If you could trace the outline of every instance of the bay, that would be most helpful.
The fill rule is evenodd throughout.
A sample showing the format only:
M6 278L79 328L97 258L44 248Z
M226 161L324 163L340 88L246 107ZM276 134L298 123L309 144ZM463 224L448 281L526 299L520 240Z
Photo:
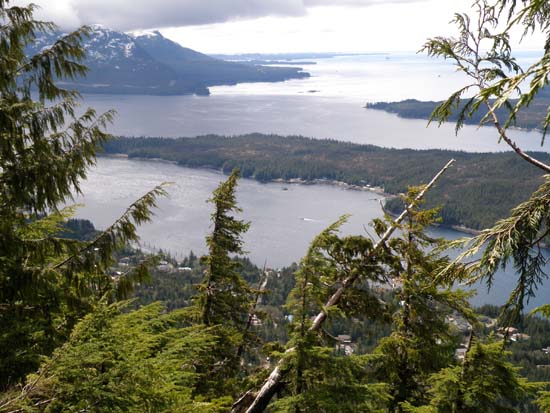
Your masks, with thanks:
M94 107L100 112L115 108L119 114L110 132L116 135L180 137L207 134L233 135L256 132L326 138L387 147L425 149L435 148L479 152L508 150L507 146L498 143L494 128L466 126L457 137L451 124L427 127L425 120L406 120L385 112L363 109L366 102L403 100L409 98L424 100L442 100L467 81L450 63L426 58L420 54L388 54L339 56L327 59L315 59L316 64L304 67L312 74L311 78L277 83L255 83L211 88L212 96L146 96L86 95L84 104ZM161 182L171 181L170 198L161 200L155 221L139 229L146 246L164 249L179 258L193 250L198 255L206 252L204 238L209 230L210 205L206 203L212 191L224 177L213 171L187 169L164 163L102 158L83 186L85 196L75 200L86 204L78 212L79 217L91 219L99 228L104 228L120 215L132 201ZM253 223L245 239L245 246L255 264L281 267L299 260L305 253L312 238L343 214L353 214L342 229L343 233L366 234L372 218L381 216L380 197L374 193L352 191L325 185L308 186L304 185L261 184L250 180L241 180L238 191L239 204L244 208L243 217ZM492 303L501 305L514 286L516 276L513 269L499 272L490 292L478 285L479 294L471 300L475 304ZM512 131L511 136L526 150L547 150L540 147L540 134L536 132ZM541 305L550 295L550 283L545 283L529 306ZM442 228L433 228L432 234L451 239L464 236L458 232ZM538 53L524 53L519 60L524 66L533 62Z
M82 185L84 196L75 198L75 202L85 204L78 210L77 217L90 219L99 228L106 228L136 199L155 186L164 182L174 182L168 189L170 196L160 200L154 221L139 228L144 246L165 250L180 260L192 250L197 254L204 254L206 250L204 238L211 229L210 224L211 205L206 202L212 191L225 177L216 171L184 168L164 162L127 160L114 158L99 158L97 167L91 170L88 178ZM342 234L374 234L368 223L374 218L383 216L380 206L381 196L372 192L347 190L336 186L268 183L264 184L242 178L237 189L238 204L243 208L242 218L251 222L251 228L244 238L246 249L251 260L259 266L282 267L298 261L306 253L308 245L316 235L344 214L352 214L348 222L342 228ZM483 286L478 286L478 295L471 301L477 305L487 303L502 304L512 289L516 278L513 269L498 272L495 284L489 294ZM550 295L550 282L539 290L536 298L530 303L529 308L545 303ZM433 228L432 235L454 239L465 235L458 232L443 228Z

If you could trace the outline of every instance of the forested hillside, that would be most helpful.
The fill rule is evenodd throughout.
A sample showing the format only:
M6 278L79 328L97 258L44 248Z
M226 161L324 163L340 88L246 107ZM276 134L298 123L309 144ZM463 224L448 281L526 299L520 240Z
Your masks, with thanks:
M542 173L535 168L525 165L514 153L472 153L436 150L387 149L368 145L361 145L330 140L318 140L297 136L285 137L273 135L252 134L243 136L225 137L211 135L194 138L167 139L159 138L119 138L108 142L104 147L107 154L123 153L132 158L156 158L175 162L181 166L214 168L228 173L234 168L239 168L243 177L250 178L265 182L278 179L300 179L310 182L317 180L335 180L362 187L367 185L383 187L386 193L395 194L406 192L408 186L428 182L433 172L452 158L456 159L456 163L428 195L428 206L442 205L441 216L445 225L462 225L475 229L485 228L493 224L497 219L505 217L514 206L523 201L542 183ZM394 212L399 212L402 205L396 200L387 202L387 207ZM550 154L537 153L538 158L550 160Z

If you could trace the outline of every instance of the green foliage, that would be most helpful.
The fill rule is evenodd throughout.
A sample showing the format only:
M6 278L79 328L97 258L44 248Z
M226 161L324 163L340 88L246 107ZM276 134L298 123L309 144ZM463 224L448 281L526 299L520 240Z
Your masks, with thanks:
M362 237L338 237L337 231L348 217L342 217L313 240L295 276L296 284L289 296L287 307L293 316L290 325L290 339L287 345L288 351L284 354L286 377L284 395L272 405L275 412L337 411L347 412L362 411L369 412L382 411L387 396L383 385L369 384L368 363L370 356L358 356L342 357L335 349L334 345L339 342L329 335L313 331L311 318L322 309L323 305L338 286L346 278L357 272L361 273L362 285L346 293L346 300L341 308L325 308L330 318L336 318L360 314L374 318L381 318L383 311L382 304L372 293L365 282L369 280L380 280L384 271L382 262L365 262L361 255L372 249L373 244L370 239Z
M437 211L408 207L407 220L396 223L377 220L371 223L378 238L398 226L401 233L378 241L364 236L338 236L344 217L315 238L294 276L265 280L277 293L264 299L272 324L289 327L288 338L273 328L270 334L285 343L270 343L260 352L251 316L259 314L263 307L245 279L258 281L258 269L233 256L244 254L242 238L250 224L237 219L236 185L240 174L235 170L213 193L212 233L206 238L209 254L200 260L190 256L185 262L185 280L171 274L139 292L142 301L167 297L171 312L157 302L132 311L111 303L128 295L134 285L147 279L147 261L113 278L114 252L137 240L136 226L147 221L158 197L166 193L161 185L137 200L107 230L85 241L58 237L72 210L59 210L95 161L96 148L108 138L103 129L111 114L97 118L91 109L78 119L74 114L77 94L57 88L54 81L85 73L79 42L86 28L69 35L36 57L25 58L24 50L36 31L53 31L53 25L32 21L33 7L8 9L6 0L0 0L0 175L0 386L6 389L0 401L0 410L48 412L218 412L231 410L232 401L251 383L261 381L274 356L280 375L264 393L263 410L275 392L279 395L270 412L337 412L512 412L534 392L509 361L503 343L470 341L464 363L459 364L452 358L460 336L446 321L447 314L460 315L474 328L478 323L467 303L469 295L453 288L453 281L481 277L491 281L496 268L512 259L520 271L520 282L509 303L518 310L542 279L542 255L532 251L548 233L547 182L508 217L473 240L471 254L488 245L480 261L467 268L439 254L445 243L425 236L425 228L436 221ZM204 137L193 140L116 141L109 150L122 148L137 156L141 152L189 164L230 169L241 165L244 175L266 180L276 177L343 180L357 184L382 184L398 193L408 180L427 181L430 162L416 166L405 158L411 153L307 138L251 137ZM429 53L453 59L482 92L460 109L458 126L485 103L490 118L504 97L485 92L496 79L507 79L507 71L520 72L510 53L507 31L493 34L501 9L479 0L477 23L464 14L455 16L461 33L458 39L433 38L426 46ZM385 327L391 318L391 334L380 340L373 354L350 354L332 334L363 322L365 328L353 334L379 336L388 330L368 332L378 322ZM463 167L456 176L439 183L459 188L465 202L470 199L471 171ZM517 175L514 161L502 154L496 165L508 166L489 175L506 187L507 175ZM466 87L441 105L434 116L444 121L459 104ZM465 163L473 162L480 174L492 173L486 155L457 154ZM511 347L523 366L532 366L540 357L518 343ZM531 346L548 345L540 336L548 325L529 320L525 331L538 331ZM548 389L539 384L539 408L548 410ZM391 280L401 286L385 296L378 291ZM425 190L413 188L402 202L409 204ZM445 155L449 153L433 151L420 154L421 159ZM535 13L525 24L540 24L542 17ZM277 308L291 289L285 309ZM536 165L532 157L519 151L520 155ZM32 100L31 90L38 90L38 100ZM504 140L507 124L498 131ZM442 212L448 223L453 212ZM448 188L436 195L451 196ZM488 41L488 53L479 52ZM403 161L383 166L390 159ZM540 178L533 173L531 186ZM142 260L139 254L126 261Z
M523 24L527 31L539 27L545 30L548 26L548 6L537 0L526 2L519 9L515 0L501 0L492 4L485 0L477 0L474 4L477 18L473 20L467 15L456 15L455 22L459 32L459 38L438 37L427 41L423 49L430 55L453 60L458 70L462 71L471 79L472 83L454 94L434 110L431 120L445 121L459 107L462 94L473 87L478 92L462 108L457 121L458 130L465 118L482 108L486 111L480 123L490 120L494 124L500 140L504 140L521 158L545 173L550 172L550 166L542 160L524 152L507 134L507 130L516 120L518 112L528 106L548 82L550 49L546 49L543 57L524 73L513 58L510 43L510 32L512 27ZM518 273L518 281L508 300L502 318L511 323L519 318L526 302L534 295L537 288L547 277L544 268L546 261L541 251L542 243L548 233L548 219L550 210L547 198L550 191L549 179L547 175L543 184L531 194L530 198L513 209L510 216L497 222L492 228L485 230L478 236L461 244L469 246L469 250L460 256L459 261L483 250L481 259L466 265L470 284L482 279L491 287L496 270L512 262ZM495 112L504 106L508 107L509 115L503 123ZM499 20L508 6L508 24L500 32ZM512 104L510 99L515 92L520 94L518 101ZM543 125L545 134L550 120L550 111ZM526 83L530 86L526 94L521 89Z
M215 326L219 344L212 350L217 360L216 365L208 366L203 372L204 378L198 391L209 398L222 394L235 392L240 384L236 377L246 372L240 368L242 351L256 338L249 332L251 312L254 304L253 292L239 272L240 262L231 258L231 254L243 254L241 235L248 230L249 224L235 218L234 214L241 211L236 202L236 187L240 173L236 169L226 181L220 184L209 201L215 206L211 217L213 228L212 233L205 238L210 254L201 258L201 264L205 267L203 280L198 287L198 293L195 299L196 309L204 326Z
M488 106L488 112L481 120L482 124L493 115L491 107L488 103L488 99L493 93L484 94L489 86L497 79L506 79L508 72L518 73L522 70L511 54L510 40L507 30L498 32L499 14L499 9L491 4L486 0L475 0L474 5L477 19L473 20L466 14L456 14L453 22L457 25L459 33L457 38L436 37L427 41L422 50L426 51L429 55L453 60L458 70L463 72L470 78L472 82L454 93L445 101L436 107L432 115L432 120L437 120L440 124L448 119L462 103L456 122L457 131L463 126L465 118L477 112L483 104ZM461 102L461 97L472 89L480 90L480 95Z
M336 180L359 186L381 186L387 194L406 193L408 186L429 182L433 172L452 157L457 160L457 167L450 169L427 195L427 207L431 208L442 204L441 215L443 225L463 225L470 228L479 229L487 228L508 215L513 207L529 198L530 194L543 182L539 169L529 167L513 153L469 153L452 151L432 150L390 149L329 140L318 140L295 136L284 137L273 135L252 134L232 137L210 136L175 139L149 138L120 138L109 141L105 146L106 153L126 153L131 158L160 158L176 162L180 165L190 167L209 167L229 173L235 167L240 168L243 177L266 181L281 179L286 180L298 178L307 181ZM402 207L398 197L387 199L386 208L393 213L401 213ZM550 155L546 153L531 154L544 161L550 163Z
M94 227L93 223L88 220L82 219L70 219L62 224L62 228L58 236L64 238L74 239L84 241L88 241L96 237L100 232Z
M241 235L248 230L249 224L237 219L232 214L242 211L237 207L235 194L239 173L236 169L214 192L212 198L208 201L214 204L215 209L211 216L213 227L212 233L207 236L206 241L210 254L200 259L206 268L204 281L199 287L199 293L197 300L202 316L202 322L206 325L224 324L239 328L243 327L246 321L251 304L251 290L238 272L239 263L231 259L231 254L243 254Z
M184 327L184 318L177 312L165 314L163 306L157 303L129 313L120 312L121 305L101 306L77 324L68 342L54 352L51 358L44 362L39 373L29 377L29 386L24 397L16 405L22 404L25 411L66 412L88 411L93 412L180 412L215 411L210 404L192 401L192 390L198 379L195 366L210 357L210 351L216 340L211 331L198 326Z
M481 258L467 267L471 283L481 279L486 281L489 287L492 285L494 275L499 268L504 267L511 261L518 272L518 283L509 298L504 316L512 320L517 319L528 299L534 295L538 286L548 278L545 268L547 262L542 253L543 243L547 235L550 222L550 179L547 175L544 183L538 190L534 192L529 200L517 206L509 217L498 222L492 228L482 231L480 235L470 239L456 242L467 246L468 250L459 256L459 260L472 256L481 252Z
M545 391L540 393L538 398L537 399L536 403L539 408L541 413L549 413L550 411L550 393L549 391Z
M402 225L402 235L392 240L391 247L400 263L394 270L392 275L402 284L395 295L400 305L394 316L391 336L380 340L376 352L379 356L377 360L377 376L381 381L389 384L392 397L389 410L402 413L404 404L415 406L423 405L429 375L436 372L452 363L457 339L446 319L446 315L453 312L465 318L472 324L476 323L475 316L466 299L471 295L452 288L452 284L439 280L435 277L441 269L449 265L449 259L440 255L434 247L440 247L445 242L428 238L424 232L427 226L434 222L438 210L419 210L415 208L409 211L406 223ZM412 188L404 201L408 205L417 194L420 188Z
M280 413L313 412L345 412L349 413L360 412L385 412L384 407L388 400L386 386L368 383L368 356L357 356L339 357L334 355L334 350L326 347L311 347L303 351L300 358L292 358L288 367L292 369L301 369L303 386L300 392L285 396L279 399L272 404L269 411ZM299 363L304 365L299 366L293 363Z
M550 304L548 304L537 308L532 311L531 314L540 314L548 318L550 318Z
M510 42L509 27L499 32L499 19L502 9L484 0L476 0L474 4L477 18L473 23L468 15L455 15L455 21L459 31L459 38L438 37L428 40L423 49L430 55L453 60L458 70L463 71L473 82L454 93L434 110L430 120L446 121L451 114L460 106L461 96L472 88L478 93L469 99L460 111L457 122L457 131L462 127L465 117L470 116L481 108L486 111L480 123L492 122L499 134L499 142L502 140L522 158L546 173L550 172L550 166L526 153L508 136L507 129L515 123L517 114L521 108L529 105L536 95L547 83L548 70L536 71L526 76L513 57ZM503 106L508 107L510 114L503 124L495 112ZM529 93L521 94L521 85L527 78L531 78L531 87ZM510 103L512 93L520 93L519 102L514 106ZM543 125L544 132L542 143L550 120L550 111ZM537 64L543 64L549 58L546 54ZM518 75L509 77L509 73Z
M504 351L504 341L484 344L477 342L470 348L462 365L445 368L435 374L430 378L432 386L430 391L431 395L430 411L444 413L468 413L483 412L492 413L517 412L517 403L525 399L534 390L534 386L528 384L526 380L519 375L518 369L506 360L511 353Z
M79 44L89 29L82 28L59 39L54 45L28 58L24 52L38 32L53 32L55 25L33 19L34 5L23 7L9 7L9 1L1 0L0 8L0 389L17 384L26 374L37 367L41 356L49 353L65 339L76 321L93 307L103 295L112 298L124 296L135 279L142 280L146 275L143 267L114 281L107 272L115 249L137 238L135 225L150 220L150 210L158 196L164 194L164 188L157 188L135 202L120 219L104 233L88 243L57 237L71 210L57 210L80 191L80 180L85 178L88 167L94 164L97 150L109 137L104 130L113 117L112 111L98 116L93 109L88 109L80 116L76 116L78 94L58 87L55 82L75 78L86 73L86 68L81 64L85 52Z
M369 103L365 106L369 109L382 110L390 113L394 113L403 118L410 119L424 119L429 120L436 107L442 105L443 101L421 101L414 99L407 99L402 101ZM517 113L514 126L522 129L531 130L542 130L547 109L550 103L550 94L548 90L544 88L537 96L529 106ZM451 112L446 114L446 122L457 122L459 120L465 124L477 125L481 123L485 114L481 111L467 113L467 116L460 118L470 98L463 98L455 102L455 106ZM505 119L511 114L508 105L494 110L499 119ZM511 106L515 105L519 99L510 99L509 102ZM496 100L490 98L489 102L492 106Z
M524 72L513 58L509 39L512 28L523 25L526 33L537 28L547 32L549 25L548 2L536 0L522 2L520 6L516 0L498 0L493 3L483 0L474 2L477 17L472 20L468 15L456 15L455 21L459 30L459 38L435 38L428 41L423 49L430 55L452 59L459 70L463 71L473 82L439 105L431 115L431 119L443 122L460 109L457 119L457 131L467 119L483 108L480 124L490 120L496 128L500 140L504 140L521 158L545 173L550 171L549 165L533 154L525 153L508 135L508 128L518 120L518 114L530 105L548 83L550 43L546 42L544 56ZM548 176L544 182L526 201L513 209L509 218L503 219L471 240L459 241L454 245L466 245L470 248L458 258L458 262L479 252L481 258L465 265L465 273L454 279L465 279L471 283L484 279L490 287L496 270L512 262L518 273L518 282L502 312L501 322L506 326L513 322L519 322L525 303L534 295L537 288L547 277L544 268L546 261L541 252L542 244L548 233ZM470 344L462 367L450 367L435 375L433 411L458 412L481 411L496 412L517 411L517 404L532 390L518 374L517 369L507 362L502 343L476 344ZM477 91L468 101L461 100L462 95L472 88ZM550 111L542 125L544 132L542 144L550 121ZM506 11L508 25L499 31L503 15ZM506 120L502 121L502 107L507 109ZM544 394L539 401L539 406L544 406ZM519 99L512 100L513 94L519 94ZM527 85L527 93L521 90ZM537 357L532 353L531 360Z

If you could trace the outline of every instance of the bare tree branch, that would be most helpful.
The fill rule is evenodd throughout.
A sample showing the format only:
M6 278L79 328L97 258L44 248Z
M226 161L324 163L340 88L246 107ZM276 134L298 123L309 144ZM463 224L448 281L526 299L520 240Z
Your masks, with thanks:
M518 155L531 164L544 171L547 173L550 173L550 166L532 157L523 151L515 142L510 139L506 133L506 129L502 126L495 112L489 103L486 101L486 105L489 111L489 113L498 132L502 140L504 140Z

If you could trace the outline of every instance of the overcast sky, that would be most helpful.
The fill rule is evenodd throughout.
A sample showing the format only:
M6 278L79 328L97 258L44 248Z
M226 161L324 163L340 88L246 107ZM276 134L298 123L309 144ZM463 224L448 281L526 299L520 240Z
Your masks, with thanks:
M126 31L158 29L167 37L189 47L208 53L231 53L262 52L266 53L303 52L417 51L428 37L455 34L449 24L454 12L467 12L473 0L128 0L34 0L41 8L39 14L41 18L52 20L65 29L72 28L79 25L99 23L114 29ZM520 46L524 49L539 49L541 44L541 38L528 39ZM26 4L28 0L17 0L16 4Z

